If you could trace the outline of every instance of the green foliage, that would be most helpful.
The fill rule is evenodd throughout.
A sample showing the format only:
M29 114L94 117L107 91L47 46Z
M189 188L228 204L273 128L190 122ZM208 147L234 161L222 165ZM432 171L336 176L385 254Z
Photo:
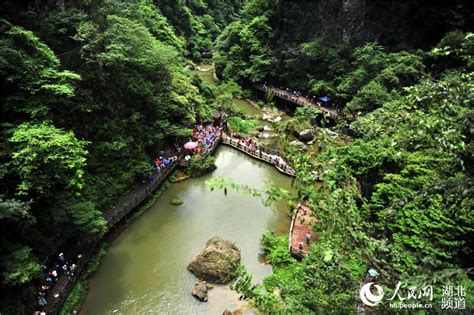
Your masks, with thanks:
M296 261L290 254L288 248L288 237L275 237L274 232L266 232L262 237L260 243L260 247L262 251L266 254L266 257L273 267L281 268L286 267L296 262Z
M84 183L83 178L87 151L85 149L86 141L77 140L72 132L67 132L46 123L38 124L32 124L26 123L19 126L15 131L10 139L14 146L12 154L12 163L14 170L20 177L21 181L17 188L19 194L25 194L32 191L45 195L51 194L54 186L63 185L72 189L81 189Z
M87 293L87 284L85 280L78 280L75 284L64 303L59 313L61 315L65 315L72 314L73 312L78 310Z
M433 50L429 52L429 55L437 59L438 63L443 65L443 70L449 68L460 68L467 67L472 70L474 63L473 53L474 49L474 34L470 32L466 33L459 31L453 31L447 33Z
M0 197L0 220L5 220L5 219L14 221L19 222L24 219L31 222L34 222L34 218L30 212L30 203L21 201L14 199L4 199Z
M88 262L83 275L82 278L87 278L93 275L97 270L103 257L106 255L109 244L106 242L101 242L100 246L93 256Z
M239 133L245 133L247 134L255 130L255 129L260 123L260 121L255 119L244 119L236 116L232 116L228 118L228 125L230 129L234 132Z
M390 100L390 95L386 89L379 83L375 81L371 81L366 85L361 88L355 95L353 99L347 104L346 110L349 112L359 113L364 112L369 112L374 110L382 106L386 102Z
M1 281L5 284L15 286L20 285L26 283L39 276L40 270L40 266L36 258L33 256L31 248L25 246L11 252L8 256L2 257L1 262L3 271L2 272L3 280Z
M190 159L190 164L187 170L188 174L192 177L198 177L216 169L215 162L215 158L211 156L205 157L205 158L200 154L196 154Z
M241 294L241 299L251 300L254 305L260 310L266 312L272 312L276 310L278 305L279 301L278 297L272 293L268 292L262 285L257 285L253 284L252 279L252 275L248 273L243 265L241 265L238 270L238 276L234 283L232 284L231 288Z
M352 64L354 70L340 78L341 81L337 87L337 94L340 98L348 100L353 99L348 104L346 110L350 113L354 113L361 112L365 113L373 110L390 99L390 93L392 89L396 89L416 83L421 77L425 71L425 67L420 56L403 51L394 53L386 53L382 47L373 43L369 43L362 47L355 49L353 54L354 60Z
M54 52L33 33L21 27L12 25L4 20L0 20L0 27L0 70L4 79L3 87L11 92L5 95L4 104L5 108L14 112L27 114L34 118L45 118L54 107L64 105L66 100L74 95L73 82L80 79L79 75L70 71L60 69L60 63Z
M218 52L215 55L216 68L223 68L222 73L224 77L237 80L245 78L255 83L263 80L270 68L271 62L271 54L268 46L272 33L268 18L266 15L256 17L242 25L242 21L231 23L218 38L217 48ZM227 52L223 53L224 49Z
M54 218L54 222L56 222L59 227L63 226L63 228L57 230L64 230L64 234L70 237L77 235L83 235L84 238L92 240L103 235L107 230L107 223L102 216L102 212L98 210L93 202L89 201L78 200L75 198L67 195L60 199L60 203L57 207L57 211Z
M177 35L184 37L186 41L187 56L191 57L196 61L201 61L201 53L206 52L212 49L212 42L226 25L227 25L237 17L237 13L242 4L240 0L225 1L211 0L195 0L191 1L177 0L162 0L157 4L163 14L174 27L176 31Z
M299 89L305 88L316 94L330 94L337 103L346 106L345 112L358 120L346 125L343 121L340 130L347 128L356 139L341 147L321 142L321 153L315 157L287 148L290 160L297 170L297 177L294 183L298 198L317 211L318 220L314 228L320 238L312 246L309 256L299 263L288 258L285 241L266 233L261 244L267 258L273 265L273 273L264 280L265 293L279 288L283 303L273 305L274 310L291 313L352 313L359 302L355 294L369 267L377 268L385 285L393 288L398 281L420 287L430 284L440 287L448 282L468 288L474 286L468 270L472 249L472 173L473 77L472 73L473 35L460 32L448 33L436 48L429 52L388 51L378 43L368 43L361 47L353 48L319 38L306 42L291 41L283 36L299 36L279 28L278 23L287 27L294 22L287 19L292 9L288 3L283 10L277 2L271 9L268 1L258 0L247 3L240 20L228 26L218 40L217 69L221 69L223 77L254 81L253 77L241 71L252 67L245 58L251 55L245 48L239 33L256 17L269 17L266 23L272 30L272 42L261 40L255 42L255 47L266 49L270 67L261 69L266 80ZM296 110L295 115L280 129L294 133L313 125L316 113L304 108ZM244 273L239 290L248 298L255 297L258 290ZM232 183L223 180L213 183L213 188L234 187ZM262 197L263 193L248 187L239 187L240 191ZM390 312L389 303L381 303L375 311ZM315 174L324 187L315 186ZM473 299L466 299L467 308L472 307ZM437 303L433 312L441 312ZM439 301L442 297L438 291L435 298Z

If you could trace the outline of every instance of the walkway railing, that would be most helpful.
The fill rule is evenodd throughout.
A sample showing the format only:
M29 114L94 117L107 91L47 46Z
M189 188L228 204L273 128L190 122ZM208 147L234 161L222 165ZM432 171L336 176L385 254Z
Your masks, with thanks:
M298 105L303 106L307 105L309 106L313 106L317 108L321 111L330 115L330 117L337 120L342 117L337 110L314 104L311 99L303 96L296 96L289 92L285 91L285 90L270 86L258 85L254 86L258 90L265 92L272 91L277 97L281 98Z
M243 144L239 140L223 134L221 142L237 149L255 158L266 162L274 166L281 172L287 175L291 176L295 176L295 172L293 168L278 155L272 154L269 153L260 149L258 150L252 150Z
M172 162L172 164L158 175L153 181L152 183L145 183L140 185L130 192L126 197L121 199L113 208L105 212L104 215L105 220L107 221L109 226L113 226L118 222L138 205L142 203L148 196L150 196L155 189L162 184L162 183L168 176L176 167L179 163L180 158L179 156L178 160Z

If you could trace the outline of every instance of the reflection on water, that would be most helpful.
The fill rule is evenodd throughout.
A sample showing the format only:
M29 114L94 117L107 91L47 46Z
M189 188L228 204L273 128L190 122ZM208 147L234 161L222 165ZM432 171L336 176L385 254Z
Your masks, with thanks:
M291 179L281 174L271 166L259 162L228 147L220 146L216 153L216 163L218 167L212 174L199 178L187 180L174 184L162 194L154 206L137 219L110 247L98 270L90 282L90 289L81 313L86 314L221 314L225 308L234 309L241 305L235 292L229 290L227 286L217 287L209 292L209 302L205 303L197 302L190 293L197 279L185 268L193 257L200 252L209 238L215 235L235 242L242 252L242 262L258 281L271 272L271 267L259 259L259 241L265 230L271 230L280 235L288 233L290 220L287 214L287 204L283 201L270 207L265 207L259 199L231 191L226 195L221 191L211 191L204 182L214 176L221 176L257 188L264 188L266 182L289 189ZM177 197L185 202L180 206L171 206L170 201Z

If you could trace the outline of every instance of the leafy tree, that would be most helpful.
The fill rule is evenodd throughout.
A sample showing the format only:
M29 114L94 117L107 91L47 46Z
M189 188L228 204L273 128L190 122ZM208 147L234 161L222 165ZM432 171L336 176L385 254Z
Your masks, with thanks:
M40 40L35 34L21 27L12 25L3 19L0 23L1 30L0 37L1 48L0 53L0 69L2 76L0 83L2 87L2 91L12 91L7 94L3 92L4 106L2 112L9 111L27 115L32 118L41 118L48 117L52 108L65 105L64 101L74 95L73 82L80 79L79 75L70 71L60 69L60 63L53 51Z
M2 258L1 261L3 271L2 273L3 279L3 283L6 284L15 286L23 284L28 282L35 278L39 275L40 267L39 263L32 254L31 248L26 247L22 247L15 250L8 255Z
M359 113L363 113L370 112L381 106L386 102L390 100L390 95L386 89L379 83L375 81L371 81L366 85L359 90L351 101L347 103L346 110L349 112Z
M63 186L73 189L81 189L84 183L83 178L87 151L85 149L87 142L83 141L77 140L72 132L67 132L57 128L47 123L37 124L24 123L17 128L10 139L14 146L12 154L12 161L14 169L21 179L17 189L20 194L25 194L31 192L36 192L46 196L52 194L55 186Z

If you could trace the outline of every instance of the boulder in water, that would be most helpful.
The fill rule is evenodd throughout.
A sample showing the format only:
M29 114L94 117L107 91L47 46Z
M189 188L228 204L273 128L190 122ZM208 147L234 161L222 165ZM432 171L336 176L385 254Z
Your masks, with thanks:
M302 141L308 142L313 140L315 136L313 130L311 129L305 129L299 133L298 138Z
M200 279L215 283L226 284L233 280L237 275L237 270L241 259L240 250L232 243L215 236L207 241L206 246L202 252L192 260L187 269Z
M192 295L197 299L200 301L205 302L209 301L208 300L208 290L212 289L212 286L206 283L206 281L201 281L197 282L192 291Z

